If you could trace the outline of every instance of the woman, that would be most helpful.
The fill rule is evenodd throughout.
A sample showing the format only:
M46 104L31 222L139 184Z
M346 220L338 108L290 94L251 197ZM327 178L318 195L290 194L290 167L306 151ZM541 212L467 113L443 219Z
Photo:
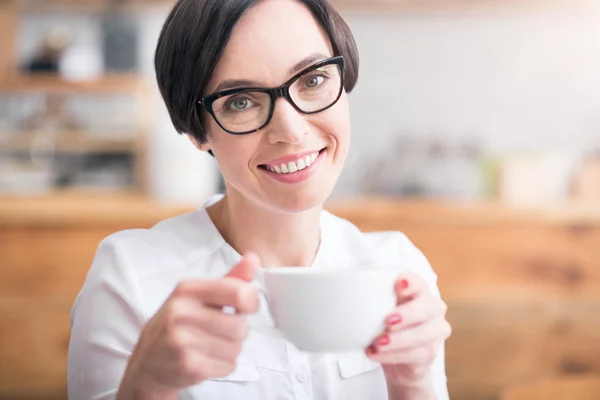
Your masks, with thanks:
M226 182L226 195L213 198L197 211L161 222L151 229L118 232L102 242L72 313L72 334L69 352L69 398L76 399L238 399L447 399L443 345L450 331L436 284L436 277L424 256L399 232L363 234L351 224L321 210L332 190L346 158L350 137L348 95L357 80L358 54L349 28L325 0L179 0L166 21L158 45L155 59L158 83L176 129L187 135L199 150L213 153ZM401 276L396 285L398 307L386 320L387 328L365 352L342 354L305 354L283 339L273 339L247 327L245 315L265 312L264 301L250 282L261 282L263 266L308 266L315 268L374 257L409 266L413 274ZM237 315L222 312L224 306L236 307Z

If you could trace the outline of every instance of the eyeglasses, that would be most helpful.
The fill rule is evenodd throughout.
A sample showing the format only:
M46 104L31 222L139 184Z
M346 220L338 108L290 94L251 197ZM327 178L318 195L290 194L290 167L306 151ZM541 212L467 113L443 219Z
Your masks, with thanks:
M333 106L339 99L342 93L344 81L344 61L343 56L338 56L318 62L295 75L280 87L276 88L243 88L220 91L202 98L199 103L214 119L221 128L231 134L241 135L252 133L264 128L270 121L273 115L276 100L281 97L285 98L296 110L304 114L313 114L321 112Z

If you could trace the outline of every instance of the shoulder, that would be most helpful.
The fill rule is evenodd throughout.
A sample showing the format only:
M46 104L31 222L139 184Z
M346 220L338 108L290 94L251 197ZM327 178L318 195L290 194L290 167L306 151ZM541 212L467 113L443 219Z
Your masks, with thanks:
M437 276L424 253L413 243L405 233L398 231L363 232L351 222L325 211L322 218L339 251L349 255L353 260L363 262L378 262L397 265L423 278L433 291L437 294Z
M138 275L155 274L165 268L174 269L182 267L198 258L202 258L203 254L212 250L217 245L211 231L203 219L204 215L200 212L192 212L164 220L147 229L132 229L120 231L112 234L107 237L100 243L95 258L105 258L109 256L119 262L136 268Z
M189 276L203 277L208 274L209 261L221 245L219 238L211 228L205 212L200 210L164 220L149 229L134 229L119 231L105 238L99 245L83 286L82 292L95 292L99 290L109 290L115 293L127 293L131 296L135 295L148 311L154 310L169 295L179 282Z

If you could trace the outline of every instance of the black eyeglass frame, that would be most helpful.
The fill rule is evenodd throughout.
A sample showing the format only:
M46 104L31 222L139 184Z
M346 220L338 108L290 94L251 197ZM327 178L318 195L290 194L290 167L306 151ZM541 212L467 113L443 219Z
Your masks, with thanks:
M243 135L256 132L267 126L271 121L274 111L276 102L278 98L283 97L299 112L308 115L322 112L330 108L336 104L341 96L344 88L344 82L345 64L343 56L336 56L318 62L302 70L289 79L281 86L274 88L265 88L255 87L230 89L213 93L202 98L198 103L203 108L207 111L222 129L231 134L236 135ZM265 123L261 126L252 130L241 132L236 132L226 129L217 118L213 109L213 104L218 98L244 92L259 92L268 94L271 100L269 113ZM329 105L319 110L307 112L299 108L289 94L289 87L298 79L303 75L311 71L327 65L337 65L340 69L341 76L340 89L334 101Z

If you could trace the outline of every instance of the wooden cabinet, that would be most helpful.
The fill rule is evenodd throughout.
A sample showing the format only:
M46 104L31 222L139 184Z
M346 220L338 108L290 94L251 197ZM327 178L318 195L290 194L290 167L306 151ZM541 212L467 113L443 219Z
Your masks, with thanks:
M2 295L0 301L0 399L66 399L66 377L67 351L69 340L69 312L72 299L66 296L56 299L41 296L36 298L17 298L9 299Z
M522 383L509 388L501 396L500 400L565 400L569 399L586 400L591 400L600 398L600 376L594 375L589 376L577 377L555 377L536 380L532 382Z
M512 210L496 205L474 204L469 205L367 199L345 202L331 202L328 209L358 225L363 230L401 230L426 254L438 275L441 292L449 307L448 317L453 327L453 336L448 340L446 359L451 398L463 400L496 400L503 389L513 384L557 373L600 373L600 209L594 206L580 208L575 205L534 210ZM136 197L110 198L84 198L64 196L38 199L0 199L0 399L13 399L25 396L42 399L65 398L70 309L86 275L99 242L114 231L136 227L148 227L160 220L188 210L161 205Z
M56 11L91 12L98 12L103 11L109 8L121 11L136 11L152 9L165 9L175 4L176 0L137 0L124 2L111 0L88 0L84 1L76 0L14 0L18 2L19 7L22 11L31 12Z
M15 63L15 50L16 40L15 33L17 30L17 20L15 16L16 2L13 0L0 0L0 81L9 76L13 71Z
M473 204L469 205L418 202L374 201L365 200L339 204L333 207L337 214L352 221L365 231L388 230L402 230L427 256L438 276L440 290L449 307L448 318L454 331L446 346L447 372L451 397L462 400L495 400L503 389L513 384L555 374L600 373L600 208L592 203L586 206L567 205L530 210L508 209L498 205Z
M74 300L83 283L95 251L100 241L114 231L114 227L97 227L91 226L67 227L63 226L47 227L40 226L0 227L0 399L17 399L23 397L41 399L66 398L66 372L69 337L69 313Z
M67 352L70 332L69 314L76 296L81 288L98 245L101 240L115 231L135 227L149 227L160 220L179 213L181 209L157 205L137 197L125 197L118 199L111 197L76 197L64 195L34 199L28 198L0 198L0 399L12 400L21 398L45 400L66 399Z

